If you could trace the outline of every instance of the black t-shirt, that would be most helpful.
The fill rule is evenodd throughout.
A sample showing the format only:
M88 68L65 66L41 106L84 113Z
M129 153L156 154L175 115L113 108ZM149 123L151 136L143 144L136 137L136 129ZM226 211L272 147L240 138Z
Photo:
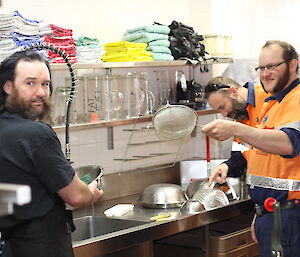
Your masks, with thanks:
M61 146L56 134L50 126L44 123L23 118L22 116L14 113L5 112L0 115L0 183L6 183L23 184L31 186L32 198L31 203L21 206L15 205L12 217L18 220L24 220L43 216L53 208L55 200L57 196L56 192L61 189L70 184L74 175L74 170L66 159L61 149ZM3 225L0 217L0 227Z

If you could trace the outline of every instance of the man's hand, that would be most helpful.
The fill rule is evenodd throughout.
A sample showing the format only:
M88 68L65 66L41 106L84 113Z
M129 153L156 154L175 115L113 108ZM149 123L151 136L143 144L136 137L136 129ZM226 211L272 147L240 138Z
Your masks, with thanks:
M216 181L217 183L222 184L226 182L227 180L227 176L228 170L229 168L227 164L223 163L222 163L214 170L209 178L208 185L210 187L213 181Z
M94 182L91 182L88 186L93 196L93 198L92 203L96 202L103 194L104 193L103 190L99 190L97 186L98 186L98 185L97 181L92 181Z
M205 125L201 130L202 132L211 137L219 141L223 141L233 136L234 125L235 126L236 125L234 121L229 121L225 120L217 119Z

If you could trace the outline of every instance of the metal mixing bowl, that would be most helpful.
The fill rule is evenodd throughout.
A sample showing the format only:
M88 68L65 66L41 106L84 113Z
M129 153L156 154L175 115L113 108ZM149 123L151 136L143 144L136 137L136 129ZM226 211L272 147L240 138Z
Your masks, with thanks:
M187 199L187 198L179 185L173 184L163 183L165 184L155 184L151 185L144 189L144 190L140 197L140 200L143 206L150 208L169 208L180 207Z
M206 184L208 180L207 178L202 178L204 179L196 179L192 181L191 181L186 190L186 193L187 197L191 199L197 191L202 189Z
M193 199L189 199L181 206L180 211L184 213L191 214L196 214L200 212L205 210L204 206L197 200Z

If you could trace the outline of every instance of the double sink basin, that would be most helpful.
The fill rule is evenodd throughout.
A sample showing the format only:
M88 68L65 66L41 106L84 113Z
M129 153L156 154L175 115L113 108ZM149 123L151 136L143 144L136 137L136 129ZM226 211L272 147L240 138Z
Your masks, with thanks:
M72 234L72 242L80 241L107 234L126 229L141 225L148 223L148 222L132 220L126 220L122 219L110 218L99 216L85 216L80 218L74 219L74 223L76 230Z

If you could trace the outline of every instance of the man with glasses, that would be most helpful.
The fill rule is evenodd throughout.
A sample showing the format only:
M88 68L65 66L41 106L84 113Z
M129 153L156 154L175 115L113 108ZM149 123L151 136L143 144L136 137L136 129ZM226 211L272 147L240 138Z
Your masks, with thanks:
M249 193L256 206L256 217L253 222L252 231L253 238L259 242L261 256L272 257L271 244L271 238L274 216L272 210L274 200L280 202L281 214L281 240L284 256L299 256L300 234L300 154L300 81L298 77L298 55L293 46L285 42L275 40L267 42L262 48L259 58L259 65L256 69L259 73L261 83L265 91L272 94L265 100L255 128L241 123L224 120L215 120L203 127L201 131L218 140L225 140L232 136L237 137L252 146L248 160L246 181L249 187ZM219 174L212 174L211 179L215 178Z

